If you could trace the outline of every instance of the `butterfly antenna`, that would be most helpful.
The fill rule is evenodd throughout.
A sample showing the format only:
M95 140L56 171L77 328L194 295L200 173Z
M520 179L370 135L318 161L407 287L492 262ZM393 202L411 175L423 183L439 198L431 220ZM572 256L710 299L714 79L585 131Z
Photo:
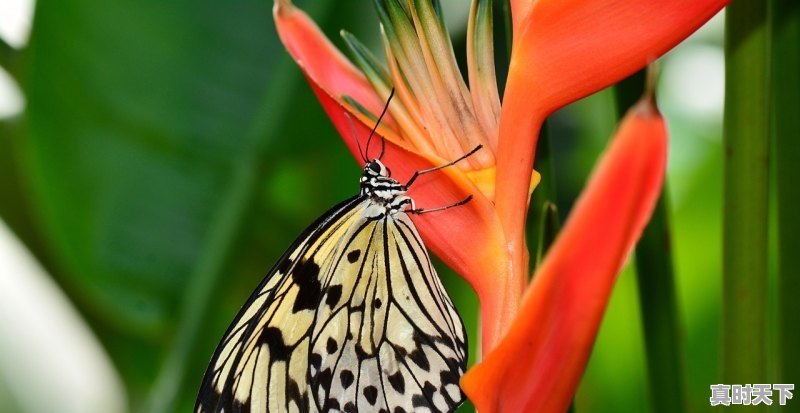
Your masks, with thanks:
M454 165L459 162L467 158L475 153L482 148L482 145L478 145L467 153L456 159L448 163L427 169L416 171L405 185L406 188L410 187L411 185L419 176L432 172Z
M345 112L344 114L348 121L351 129L351 132L356 142L359 154L365 164L368 160L365 154L362 149L355 125L349 113Z
M387 111L390 103L393 97L395 92L395 88L392 88L390 94L382 111L375 125L371 131L367 141L365 152L365 156L368 156L370 144L376 130ZM383 137L381 137L381 145L382 143L381 151L377 159L382 158L385 150L385 141Z

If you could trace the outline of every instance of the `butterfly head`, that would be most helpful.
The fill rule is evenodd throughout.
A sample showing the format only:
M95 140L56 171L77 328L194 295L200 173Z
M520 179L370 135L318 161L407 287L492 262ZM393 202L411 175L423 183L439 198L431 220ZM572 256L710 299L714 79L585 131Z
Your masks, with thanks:
M407 188L395 179L391 177L391 170L387 167L378 159L375 159L366 163L360 180L361 190L361 194L370 198L375 206L387 213L394 213L398 211L403 210L406 206L411 205L410 199L405 194Z
M364 169L362 180L368 179L374 177L390 177L391 173L390 169L384 165L381 161L377 159L373 159L365 164Z

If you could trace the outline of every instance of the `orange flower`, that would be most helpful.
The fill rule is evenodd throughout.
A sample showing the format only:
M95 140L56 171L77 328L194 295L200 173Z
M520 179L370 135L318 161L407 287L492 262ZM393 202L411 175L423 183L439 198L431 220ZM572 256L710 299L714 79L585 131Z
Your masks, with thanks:
M556 241L551 247L524 296L519 313L501 342L481 363L473 367L462 380L462 386L481 413L506 412L564 412L568 407L585 366L615 280L630 250L638 239L647 222L660 192L666 165L667 136L665 126L652 101L645 98L627 115L576 204Z
M276 0L274 15L280 37L305 74L322 105L352 152L361 160L348 117L354 117L358 136L364 140L393 87L398 93L377 131L386 141L385 162L401 182L417 170L447 163L481 144L483 149L456 167L422 177L409 193L421 207L443 206L472 195L472 202L444 213L413 217L428 247L472 285L481 300L482 338L485 360L466 375L461 385L482 413L530 411L559 412L566 408L582 373L615 278L650 215L663 180L666 154L666 135L662 119L649 99L640 105L623 124L530 286L524 224L531 192L539 178L532 168L538 132L543 120L556 109L618 81L649 63L686 37L727 4L727 0L511 0L514 42L502 105L495 80L490 0L473 0L468 29L468 80L462 78L439 10L428 0L376 0L386 61L383 66L352 35L342 33L354 54L358 69L331 44L306 14L286 0Z

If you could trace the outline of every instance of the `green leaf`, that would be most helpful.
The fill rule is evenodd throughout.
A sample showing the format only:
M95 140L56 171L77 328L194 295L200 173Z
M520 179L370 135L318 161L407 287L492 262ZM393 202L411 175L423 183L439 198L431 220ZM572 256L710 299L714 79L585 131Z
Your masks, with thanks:
M26 143L27 175L48 240L64 270L65 283L79 292L82 301L117 327L157 336L165 332L176 312L175 305L205 248L214 223L230 206L227 196L243 160L260 147L268 134L251 134L270 78L270 55L279 53L279 44L263 22L270 21L269 5L258 1L243 2L231 7L214 6L212 2L194 3L191 8L176 3L112 2L95 1L66 4L41 3L37 10L32 36L27 80L29 138Z

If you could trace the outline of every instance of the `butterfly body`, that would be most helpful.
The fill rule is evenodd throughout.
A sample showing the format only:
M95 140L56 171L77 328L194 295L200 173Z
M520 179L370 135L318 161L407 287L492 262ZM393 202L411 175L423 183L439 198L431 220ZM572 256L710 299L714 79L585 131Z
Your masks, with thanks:
M409 214L415 211L413 199L406 195L407 187L391 177L388 169L378 160L367 162L361 178L359 195L335 206L303 233L264 279L237 316L215 352L203 381L195 410L199 413L368 412L382 413L421 412L451 412L464 400L458 382L466 367L467 349L464 327L452 303L444 290Z

